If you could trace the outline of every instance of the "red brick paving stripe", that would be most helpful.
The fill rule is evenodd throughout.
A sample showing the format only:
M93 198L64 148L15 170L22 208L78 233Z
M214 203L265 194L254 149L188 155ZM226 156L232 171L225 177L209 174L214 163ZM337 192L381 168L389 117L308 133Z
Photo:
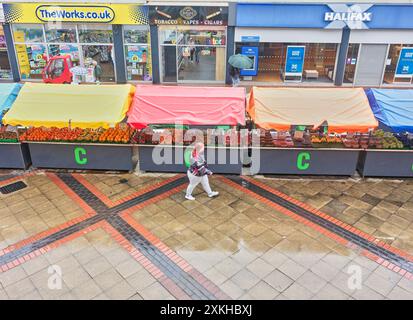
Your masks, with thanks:
M375 242L375 244L391 252L401 256L410 261L413 261L413 256L408 253L401 250L397 248L393 247L386 243L382 241L380 241L372 235L366 233L358 229L324 213L304 203L292 198L269 186L259 181L257 181L249 177L242 177L246 180L286 200L294 203L304 209L323 218L324 219L328 220L337 225L371 242Z
M5 265L0 266L1 272L4 272L9 270L20 265L21 264L46 253L53 249L55 249L64 244L76 238L84 235L90 232L94 231L103 226L102 222L105 221L100 221L93 225L81 230L71 234L48 245L39 249L29 253L22 257L16 259L10 262Z
M326 229L302 217L287 209L272 202L264 201L269 200L259 195L252 191L247 189L232 181L224 177L219 177L222 181L245 193L250 195L255 198L271 206L282 213L287 215L296 220L300 222L306 221L305 224L322 234L345 246L355 249L359 248L358 246L345 239ZM367 258L378 263L387 268L390 263L387 261L374 255L367 251L361 251L361 254ZM396 272L410 280L413 280L413 275L411 275L403 269L396 271L392 268L393 271ZM269 187L265 190L272 192ZM289 197L285 196L288 198L282 197L287 200ZM250 182L255 183L249 179Z
M0 181L0 187L4 186L5 185L15 182L19 180L22 180L30 176L32 176L38 174L34 171L32 172L24 173L8 179L6 180Z
M186 188L186 185L181 185L166 192L160 195L142 203L132 208L123 211L118 215L123 219L133 228L139 233L148 241L168 257L181 269L190 275L195 274L199 275L198 278L193 278L196 280L206 289L218 299L229 299L229 297L224 293L214 284L208 279L203 276L184 259L166 245L158 238L142 225L134 218L130 215L137 209L140 209L148 205L159 201L169 196ZM204 283L200 283L201 275ZM217 294L216 290L219 290L219 294ZM215 290L211 290L212 287Z
M72 174L72 176L86 188L96 196L104 203L110 208L112 208L127 201L137 197L145 193L149 192L169 183L182 177L184 175L180 174L176 175L161 182L157 182L134 193L116 201L113 201L106 195L98 189L85 178L80 174Z
M186 293L169 278L157 267L148 259L136 249L133 246L129 241L125 238L114 228L110 224L103 220L103 229L111 235L113 239L118 242L121 246L129 252L136 261L140 264L158 281L162 284L162 286L176 298L182 300L187 300L192 298L186 294Z
M49 236L59 231L69 227L73 225L83 221L95 215L95 213L88 213L80 217L75 218L64 223L41 232L35 235L20 241L1 250L0 251L0 256L11 252L25 246L40 240Z
M80 197L71 189L56 175L52 173L46 173L47 176L63 191L73 200L87 213L95 213L95 210L90 206Z

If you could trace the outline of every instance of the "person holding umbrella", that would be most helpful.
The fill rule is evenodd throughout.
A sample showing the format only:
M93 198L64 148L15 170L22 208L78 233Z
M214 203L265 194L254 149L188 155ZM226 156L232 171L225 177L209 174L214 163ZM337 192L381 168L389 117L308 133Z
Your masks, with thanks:
M253 64L253 62L248 56L240 54L235 54L230 57L228 61L230 68L229 73L231 77L233 86L237 86L239 84L240 80L240 69L248 69L252 68Z

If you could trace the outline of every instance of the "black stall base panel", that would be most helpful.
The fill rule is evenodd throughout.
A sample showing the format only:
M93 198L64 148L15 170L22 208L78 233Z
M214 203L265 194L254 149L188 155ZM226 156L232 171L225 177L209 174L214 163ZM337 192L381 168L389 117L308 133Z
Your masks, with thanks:
M48 143L34 143L28 142L32 159L33 167L38 168L68 169L85 170L102 170L125 171L130 171L134 169L132 158L132 145L96 144L82 144Z
M23 143L24 144L18 143L0 143L0 168L5 169L26 169L30 166L31 162L29 150L27 144Z
M252 148L251 152L252 164L250 170L251 174L269 174L292 175L323 175L346 176L352 176L356 171L360 150L356 149L321 149L299 148Z
M362 154L358 168L359 173L363 176L368 177L413 177L413 150L365 150Z
M171 172L182 173L187 171L184 159L185 150L190 150L183 146L176 146L160 145L156 146L150 145L139 145L138 149L139 157L139 168L141 171L156 172ZM243 154L247 153L245 149L239 148L232 148L219 147L215 148L205 148L205 157L211 171L215 173L226 174L241 174L243 165L242 162Z

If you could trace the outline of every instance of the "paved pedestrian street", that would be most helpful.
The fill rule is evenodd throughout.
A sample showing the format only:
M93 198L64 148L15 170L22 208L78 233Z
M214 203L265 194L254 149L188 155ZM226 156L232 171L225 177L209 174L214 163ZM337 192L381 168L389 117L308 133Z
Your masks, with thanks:
M168 174L80 174L35 171L22 174L4 172L0 174L0 201L0 299L413 299L413 180L311 179L285 179L265 177L212 176L210 180L214 190L220 191L219 197L211 199L198 187L194 193L195 201L184 200L187 176Z

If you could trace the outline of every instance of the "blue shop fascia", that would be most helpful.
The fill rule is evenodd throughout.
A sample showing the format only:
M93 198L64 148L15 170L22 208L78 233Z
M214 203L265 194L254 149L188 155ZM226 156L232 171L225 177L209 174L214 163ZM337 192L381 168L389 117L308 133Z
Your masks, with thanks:
M237 3L234 10L235 22L234 40L236 53L242 53L250 56L255 61L252 68L241 72L243 82L254 84L279 84L291 82L304 85L393 86L412 86L413 68L413 5L401 4L325 4Z

